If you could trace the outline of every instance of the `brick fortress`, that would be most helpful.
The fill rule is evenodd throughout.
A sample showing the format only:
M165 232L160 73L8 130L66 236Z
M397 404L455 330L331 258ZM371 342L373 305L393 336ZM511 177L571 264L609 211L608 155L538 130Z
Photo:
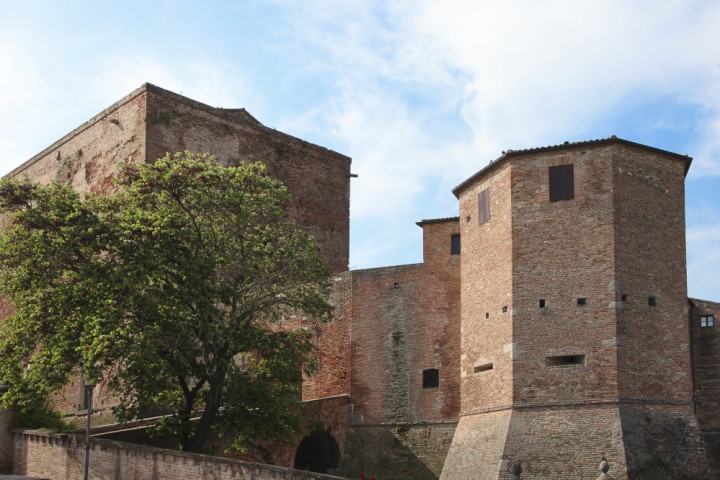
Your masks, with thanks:
M661 462L701 478L718 478L712 458L720 459L720 339L715 322L720 304L687 298L685 253L684 182L691 158L616 138L507 152L452 191L459 200L459 217L417 222L423 230L423 264L348 271L351 159L264 126L243 109L216 109L146 83L9 174L42 182L65 181L81 191L108 192L119 163L152 161L170 151L210 152L225 164L260 160L292 191L291 215L318 238L323 256L333 271L335 322L315 328L320 371L303 384L303 402L312 432L289 447L272 451L274 463L357 478L363 473L385 479L596 479L600 460L607 459L612 479L634 478ZM83 416L78 380L55 397L54 404L68 415ZM114 400L101 388L96 391L97 425L113 422L106 411ZM10 436L0 433L0 462L11 463ZM0 411L0 423L9 423L7 412Z

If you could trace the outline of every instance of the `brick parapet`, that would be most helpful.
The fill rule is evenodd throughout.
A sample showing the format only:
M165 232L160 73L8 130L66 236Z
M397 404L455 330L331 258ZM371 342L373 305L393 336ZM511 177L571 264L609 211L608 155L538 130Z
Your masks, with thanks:
M94 478L121 478L129 480L144 480L150 478L161 480L174 480L180 478L184 480L205 480L210 473L215 480L233 479L280 480L340 479L342 477L288 469L270 465L251 463L199 454L176 451L103 439L92 439L90 453L90 475ZM15 431L14 436L14 474L42 476L58 480L71 480L82 477L84 451L84 437L72 434L57 434L46 431Z

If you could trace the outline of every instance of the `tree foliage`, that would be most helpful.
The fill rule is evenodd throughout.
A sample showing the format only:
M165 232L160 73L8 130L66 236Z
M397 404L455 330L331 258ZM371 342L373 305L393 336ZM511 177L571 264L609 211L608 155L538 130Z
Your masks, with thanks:
M115 412L122 421L158 412L169 412L160 425L178 434L183 450L200 452L212 428L233 436L235 447L242 449L259 440L284 439L302 426L296 411L302 368L312 367L312 344L305 330L285 328L283 323L294 317L328 320L332 310L327 300L327 271L319 257L315 239L291 221L286 212L289 195L283 184L267 176L262 164L243 164L228 168L217 165L212 157L185 153L165 157L152 164L125 166L119 176L120 189L113 195L82 197L67 186L56 184L43 187L25 181L3 180L0 184L0 207L5 223L0 241L0 294L14 306L14 314L0 325L0 378L10 385L2 402L27 409L42 402L81 369L87 378L108 383L120 400Z

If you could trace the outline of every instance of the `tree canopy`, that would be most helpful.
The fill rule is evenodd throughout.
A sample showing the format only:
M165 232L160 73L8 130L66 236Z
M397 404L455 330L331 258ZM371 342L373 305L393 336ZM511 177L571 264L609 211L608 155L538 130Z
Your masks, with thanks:
M211 156L185 153L165 157L152 164L125 166L119 175L117 193L104 196L82 196L65 185L40 186L27 181L7 180L0 181L0 212L3 217L0 239L0 293L15 309L0 325L0 376L9 386L2 403L28 409L42 402L81 370L90 381L106 381L119 400L114 412L123 421L164 411L162 427L177 434L183 450L200 452L212 428L232 436L234 448L244 449L258 440L278 440L301 430L296 404L300 394L302 370L312 368L312 341L303 328L285 328L294 319L329 320L328 273L320 258L315 240L287 216L288 191L280 182L269 177L261 163L222 167Z

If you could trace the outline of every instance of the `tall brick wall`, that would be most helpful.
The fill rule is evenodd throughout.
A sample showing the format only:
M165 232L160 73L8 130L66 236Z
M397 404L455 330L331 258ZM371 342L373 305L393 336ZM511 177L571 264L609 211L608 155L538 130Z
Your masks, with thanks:
M439 475L455 428L459 407L459 360L460 356L459 293L460 257L451 253L451 236L459 233L458 219L454 218L419 222L423 229L424 247L424 264L353 271L345 278L336 277L337 285L349 280L348 284L338 292L345 303L341 310L341 323L347 314L351 320L349 342L351 349L351 406L345 452L341 472L347 476L374 475L378 478L436 479ZM439 375L438 387L423 386L423 371L437 370ZM320 344L332 347L339 344L329 337L320 336ZM347 330L341 328L336 334L344 335Z
M351 364L352 280L350 272L332 275L332 285L331 302L334 306L333 319L331 323L319 323L309 320L304 327L310 329L315 338L317 363L317 372L303 381L303 400L307 401L342 395L349 395L351 391Z
M617 148L614 154L614 170L616 217L616 256L618 286L615 299L618 322L617 327L621 344L618 349L620 397L633 399L639 397L689 404L692 396L692 385L689 346L688 313L685 258L684 183L686 163L684 159L650 154L637 149ZM656 306L649 305L651 296L655 298ZM626 295L626 301L622 302L622 295Z
M450 235L443 235L447 247L443 251L449 271L436 266L412 265L353 271L352 330L352 396L356 413L362 415L366 423L455 420L458 410L458 360L459 328L457 315L459 307L457 273L457 259L450 256ZM423 388L423 371L436 368L439 373L439 388Z
M615 316L608 306L615 298L608 288L615 278L612 164L605 149L595 149L552 152L510 160L512 164L513 308L513 336L518 353L514 363L514 402L524 403L599 400L617 397L617 378ZM549 167L567 164L574 165L574 200L549 202ZM584 365L547 366L548 356L585 355ZM585 304L578 306L578 298L585 298Z
M233 110L214 108L151 85L147 85L147 160L151 161L167 153L186 150L211 153L223 163L231 165L240 162L261 161L267 165L271 175L283 181L293 196L289 213L320 242L322 255L334 273L348 270L349 244L350 158L264 126L243 110Z
M323 257L333 272L347 271L349 252L349 206L350 158L264 126L242 109L229 109L214 108L146 83L141 87L105 110L8 174L7 177L26 177L42 183L52 181L67 182L80 192L106 193L115 188L113 181L119 165L131 162L151 162L166 154L186 150L212 153L224 164L236 164L242 161L261 161L267 164L271 174L285 183L293 196L289 210L292 217L318 239Z
M490 175L468 189L459 198L461 238L462 243L461 266L461 411L465 414L492 409L511 404L513 400L512 382L513 368L513 358L516 353L512 331L513 320L512 257L513 240L512 235L511 189L512 173L510 165L495 165ZM478 194L486 189L489 193L490 220L481 225L478 219Z

